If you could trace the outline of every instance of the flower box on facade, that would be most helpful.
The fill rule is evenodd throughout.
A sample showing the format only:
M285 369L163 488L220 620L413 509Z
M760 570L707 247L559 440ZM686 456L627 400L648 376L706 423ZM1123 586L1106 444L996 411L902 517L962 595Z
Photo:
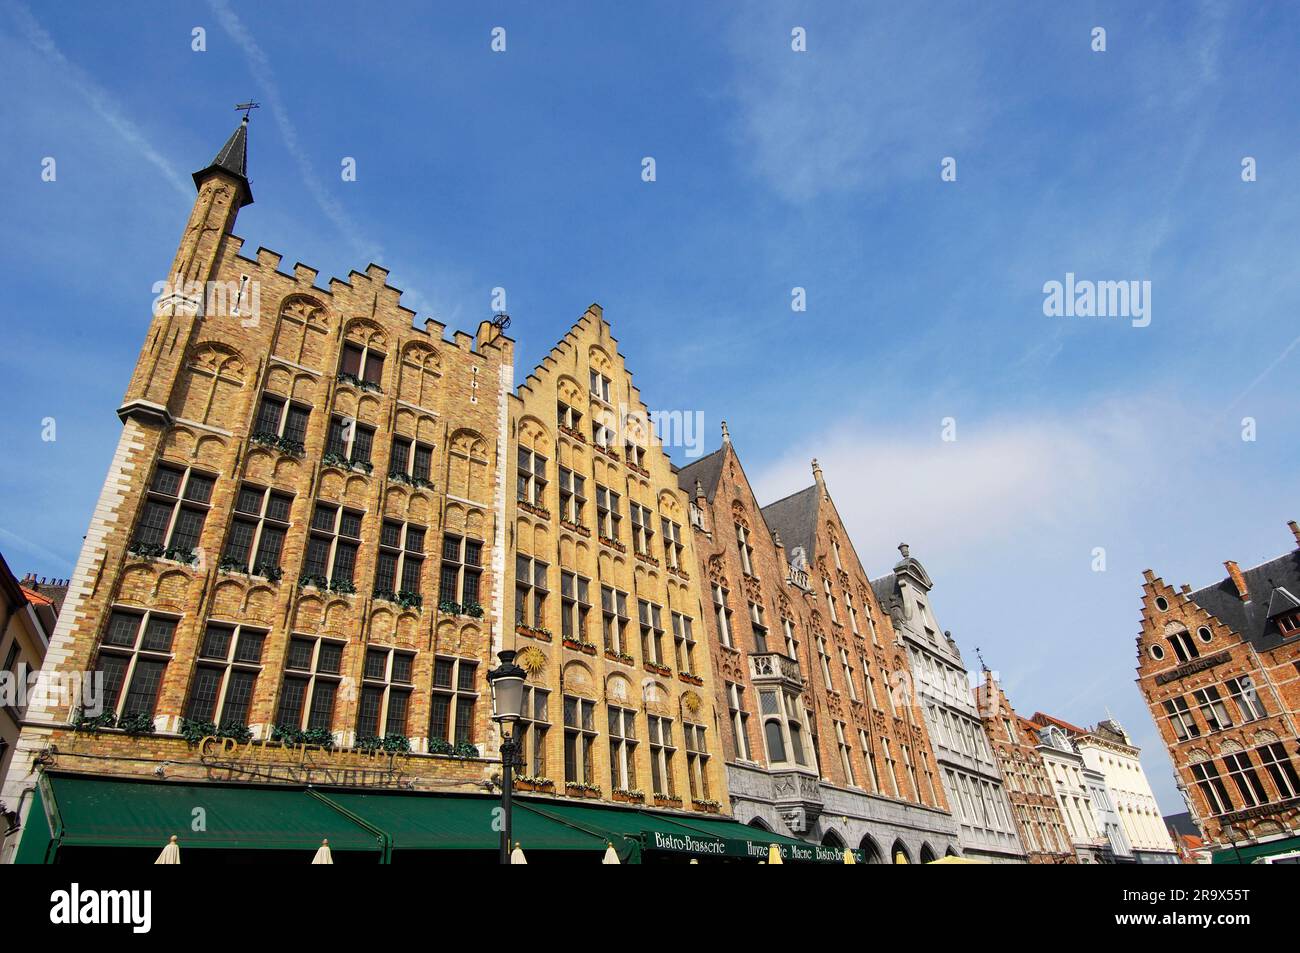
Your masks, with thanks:
M645 799L645 792L637 791L620 790L616 789L611 794L612 800L621 802L632 803L644 803Z
M685 581L689 581L690 577L689 573L682 569L675 567L668 567L666 571L670 574L675 576Z
M596 653L596 646L592 643L569 638L563 638L563 644L565 648L577 651L594 656Z
M604 654L606 659L615 662L626 665L633 665L635 661L631 655L624 653L617 653L607 649Z
M558 430L576 442L582 444L587 442L585 437L581 431L563 425L559 425Z
M522 510L540 518L549 521L551 517L550 511L546 509L523 500L517 500L518 507Z
M679 672L678 675L679 680L695 686L703 686L703 679L701 677L689 672Z
M554 793L555 784L553 780L548 778L524 778L514 778L514 790L524 792Z
M548 642L552 641L552 634L547 630L540 628L534 628L526 625L518 624L516 627L516 634L544 642Z
M631 470L648 479L650 477L650 473L648 469L637 464L627 461L626 465Z
M592 799L599 798L602 793L598 787L572 783L566 783L565 790L566 795L572 797Z
M698 811L715 814L720 813L721 806L719 802L707 799L692 800L692 808Z
M653 802L655 806L672 807L680 808L684 802L681 797L673 795L662 795L656 794L653 798Z
M626 545L616 540L599 535L598 539L601 544L615 550L620 553L626 553Z
M660 665L656 663L648 661L644 663L644 669L654 674L669 678L672 674L672 670L668 666Z
M594 445L595 450L605 456L609 459L615 461L619 461L619 456L617 452L605 447L598 445Z
M591 530L587 527L569 521L561 518L560 524L563 529L570 531L587 538L591 537Z
M638 560L642 562L653 566L657 568L660 564L658 559L648 554L638 552L634 554Z

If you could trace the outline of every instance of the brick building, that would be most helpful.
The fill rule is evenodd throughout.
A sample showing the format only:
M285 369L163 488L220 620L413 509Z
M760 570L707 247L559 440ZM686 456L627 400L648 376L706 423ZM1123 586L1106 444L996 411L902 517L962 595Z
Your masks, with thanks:
M1296 545L1291 551L1245 571L1232 561L1225 562L1226 578L1195 592L1186 584L1176 590L1148 569L1144 574L1141 626L1137 642L1138 684L1168 750L1191 813L1218 862L1239 862L1296 850L1300 843L1300 748L1296 722L1300 701L1300 529L1294 521L1288 524Z
M678 480L693 499L690 519L705 603L704 626L716 678L714 698L722 719L723 753L735 817L752 825L790 833L827 847L858 847L869 863L890 863L900 854L913 863L958 851L956 827L948 811L924 719L907 690L911 683L907 657L886 613L880 606L829 495L821 469L813 462L813 485L764 508L755 497L724 423L722 448L679 470Z
M1026 850L1030 864L1070 864L1078 862L1047 768L1039 751L1037 731L1016 713L1005 693L991 672L985 669L982 683L975 688L976 702L985 730L1002 773L1021 841Z
M298 863L328 838L340 863L417 857L491 861L497 845L501 733L492 717L486 673L518 641L530 679L527 714L516 730L526 752L514 831L535 861L580 855L596 861L613 842L624 861L755 860L776 845L789 861L841 861L842 855L713 816L726 807L709 658L692 644L700 605L685 497L648 429L628 426L623 410L644 410L598 307L592 307L514 396L513 347L504 315L446 339L442 323L416 319L377 264L320 286L316 270L262 248L247 257L233 226L250 202L247 117L209 165L193 176L198 193L118 414L123 426L45 657L58 690L27 707L0 798L19 823L4 845L4 860L142 859L177 834L188 856L210 862L266 860L271 849ZM619 634L603 651L595 631L613 619Z
M889 574L871 582L874 592L906 646L919 709L923 712L949 805L960 825L959 842L965 856L997 863L1024 863L1026 859L996 759L985 735L971 689L970 679L957 645L950 632L941 629L935 616L932 596L933 580L905 543L899 546L901 557Z
M689 503L650 424L649 415L599 306L593 304L523 383L509 403L512 484L507 547L514 557L514 588L506 597L523 666L529 673L530 719L522 728L528 784L546 791L706 813L727 811L712 669L700 627L700 595L693 540L687 529Z

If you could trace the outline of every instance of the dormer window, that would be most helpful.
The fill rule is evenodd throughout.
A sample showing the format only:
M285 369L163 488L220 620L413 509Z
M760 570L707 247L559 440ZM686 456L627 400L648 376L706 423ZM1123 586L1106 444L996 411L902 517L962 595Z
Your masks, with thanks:
M1283 616L1278 619L1278 625L1280 633L1284 636L1290 636L1300 631L1300 610Z

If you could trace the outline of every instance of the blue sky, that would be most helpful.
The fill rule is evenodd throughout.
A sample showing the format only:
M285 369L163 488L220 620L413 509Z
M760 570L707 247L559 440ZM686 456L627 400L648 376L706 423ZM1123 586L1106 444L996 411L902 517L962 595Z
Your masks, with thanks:
M937 582L932 604L974 665L977 644L1023 714L1041 709L1080 724L1114 713L1135 734L1165 812L1182 806L1133 678L1142 568L1199 587L1220 578L1224 558L1250 566L1289 548L1297 461L1295 221L1300 210L1294 72L1300 11L1283 4L826 4L483 4L427 13L417 4L389 3L380 17L349 4L316 4L307 16L263 5L140 3L130 17L90 3L48 8L0 0L0 178L5 184L0 230L7 409L0 423L0 548L16 572L68 575L118 433L116 408L146 329L154 282L164 277L193 197L188 173L205 165L238 121L231 105L255 97L249 160L257 202L239 216L241 237L337 277L377 260L420 313L469 330L490 313L492 288L505 287L523 376L593 300L602 303L650 407L703 411L711 450L724 417L762 498L775 499L810 483L809 459L817 455L870 574L886 573L906 540ZM1087 279L1151 281L1151 322L1044 316L1043 285L1070 272ZM789 47L794 26L807 29L807 53ZM957 181L940 181L943 157L957 159ZM791 288L806 288L807 311L791 311ZM344 156L357 159L357 182L340 179ZM1241 181L1244 156L1257 160L1257 182ZM506 29L506 52L492 53L490 31ZM207 52L191 50L193 28L207 29ZM57 181L40 180L45 156L57 159ZM655 157L657 181L641 181L644 156ZM1106 52L1091 50L1093 27L1106 28ZM1106 548L1106 572L1092 572L1093 548ZM1256 418L1257 440L1240 439L1245 416ZM57 440L40 439L45 417L56 419ZM950 416L958 439L940 439Z

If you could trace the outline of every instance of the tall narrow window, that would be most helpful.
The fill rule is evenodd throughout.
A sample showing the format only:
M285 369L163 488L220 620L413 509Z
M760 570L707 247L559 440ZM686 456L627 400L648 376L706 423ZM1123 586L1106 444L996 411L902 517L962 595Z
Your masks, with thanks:
M865 729L859 729L859 738L862 754L868 770L870 785L868 789L873 793L880 793L880 781L875 759L875 753L870 734Z
M1200 730L1190 712L1188 704L1182 695L1174 698L1164 701L1163 706L1172 728L1178 740L1183 741L1200 736Z
M611 705L608 709L611 777L611 785L614 790L634 791L637 785L635 752L637 743L636 734L636 714L633 710L616 707Z
M482 546L482 541L445 533L443 541L439 586L439 601L441 605L475 606L479 604Z
M749 714L745 708L744 697L744 687L736 683L726 682L726 689L730 716L735 742L737 758L744 761L752 761L751 750L748 735L748 724Z
M645 468L645 449L634 442L630 436L626 438L624 448L626 461L632 466L644 470Z
M1210 761L1191 764L1194 780L1206 801L1211 814L1218 815L1233 810L1233 805L1227 789L1214 763Z
M170 657L177 620L150 611L142 612L115 609L111 613L104 633L94 671L103 677L103 710L123 718L133 715L153 716L159 691Z
M261 670L261 661L266 632L235 625L209 623L202 640L186 710L186 717L219 725L247 725L249 709L257 678Z
M572 696L564 696L564 749L566 782L595 786L594 747L597 735L594 726L594 702Z
M827 601L829 614L833 622L839 623L836 601L833 594L831 583L829 577L824 577L823 582L826 601Z
M656 795L667 796L675 796L675 785L673 767L673 758L675 751L672 734L672 721L667 718L647 715L649 745L650 751L652 790Z
M860 635L857 612L852 600L852 597L846 588L844 595L845 603L849 618L852 632L856 635Z
M708 778L708 766L709 756L706 739L706 731L704 726L685 722L682 727L684 732L689 791L692 801L700 801L709 799L710 793Z
M526 774L536 777L547 777L546 741L549 728L549 692L536 686L524 685L520 719L516 722L515 736L520 752L526 761L524 769Z
M597 484L597 530L600 536L618 542L621 519L620 506L620 495Z
M676 666L679 672L692 674L696 673L695 662L695 642L692 629L692 619L674 611L672 617L675 650Z
M611 381L595 370L590 370L590 394L607 403L610 403L610 387Z
M653 516L651 511L647 508L631 502L630 510L634 551L642 555L650 556L653 533Z
M830 656L828 652L826 640L823 635L817 634L816 640L820 665L826 688L832 691L834 690L830 665Z
M1224 754L1223 759L1229 774L1241 795L1244 806L1248 808L1267 803L1269 799L1264 787L1255 770L1248 752Z
M296 635L291 637L286 658L276 721L277 726L293 729L332 729L335 703L339 687L344 646L343 642L307 636Z
M583 642L587 640L587 622L590 609L589 580L570 572L561 571L561 604L562 622L561 626L563 638Z
M545 601L548 594L547 581L547 564L527 556L516 556L516 603L515 608L516 624L537 629L545 627Z
M1207 688L1195 690L1193 695L1207 724L1211 731L1221 730L1232 726L1233 722L1228 712L1227 707L1221 699L1217 687L1209 685Z
M541 508L545 508L545 490L547 485L546 470L547 459L536 451L521 447L518 451L517 486L517 497L519 501Z
M1237 678L1226 679L1225 686L1230 698L1234 702L1240 718L1243 722L1248 722L1265 717L1267 713L1262 700L1257 691L1253 680L1248 674Z
M728 591L715 583L712 588L715 614L719 635L720 643L727 648L733 648L734 644L731 629L731 611L727 603Z
M734 526L743 573L748 576L754 576L754 572L752 560L753 548L749 541L749 529L737 521Z
M361 690L358 702L358 718L356 731L358 739L407 734L407 722L412 685L414 653L379 647L371 647L366 650Z
M627 629L630 621L627 604L627 594L603 585L601 591L603 639L605 650L616 655L629 656L627 640Z
M559 470L559 497L560 519L582 526L586 500L585 493L585 478L561 466Z
M856 780L852 764L850 749L845 733L844 723L835 720L834 725L838 750L845 782L851 786L856 786Z
M787 617L782 618L782 625L785 647L785 654L790 658L798 662L799 657L798 650L798 642L794 620Z
M1300 778L1287 753L1283 743L1271 743L1256 749L1262 765L1272 778L1282 801L1300 796Z
M768 630L766 625L763 606L757 603L749 602L749 614L754 645L754 651L758 654L766 654L768 650L767 638Z
M663 649L663 637L664 633L661 616L661 607L644 600L638 600L638 610L640 629L642 658L644 662L662 666L666 664Z
M422 577L426 531L423 526L387 519L382 523L374 589L374 595L378 598L394 600L408 600L417 607L422 601Z
M226 566L262 576L278 576L283 545L288 530L293 495L246 484L240 488L235 504L235 512L223 554L223 562Z
M200 539L215 483L215 477L195 470L159 463L149 487L135 531L134 540L136 544L156 548L185 561L192 560Z
M312 583L352 591L357 553L360 542L362 513L331 504L318 502L314 508L303 574Z
M851 700L855 701L859 700L857 689L853 677L853 670L847 650L840 646L839 651L840 659L845 681L849 694Z
M682 569L684 547L681 538L681 526L677 523L666 518L661 518L661 531L663 542L665 565L671 569Z
M475 716L479 695L476 679L478 662L472 659L441 657L435 659L429 736L431 741L453 742L457 744L474 744L476 736Z

